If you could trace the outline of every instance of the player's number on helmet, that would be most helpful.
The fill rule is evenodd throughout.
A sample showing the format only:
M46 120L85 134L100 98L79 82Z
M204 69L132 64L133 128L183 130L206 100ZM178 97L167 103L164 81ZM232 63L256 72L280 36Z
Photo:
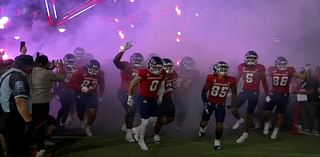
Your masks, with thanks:
M152 91L156 91L158 87L159 83L159 80L154 80L151 82L150 89L148 90Z
M214 86L212 86L211 92L211 96L215 96L224 97L228 94L229 88L229 87Z
M253 78L254 74L252 73L247 73L246 76L246 82L249 83L253 83Z
M286 86L288 82L288 77L284 77L274 76L273 79L273 85L276 86Z
M95 89L97 87L98 83L98 81L84 80L81 85L81 87L85 87L91 89Z

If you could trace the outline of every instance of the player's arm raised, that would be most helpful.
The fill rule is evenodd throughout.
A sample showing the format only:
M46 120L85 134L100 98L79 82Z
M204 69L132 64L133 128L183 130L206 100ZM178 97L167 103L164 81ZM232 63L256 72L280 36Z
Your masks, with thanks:
M121 60L122 57L125 52L132 47L132 46L131 42L127 42L123 49L119 51L119 53L114 57L113 61L115 65L118 69L123 70L126 68L126 64L123 62Z

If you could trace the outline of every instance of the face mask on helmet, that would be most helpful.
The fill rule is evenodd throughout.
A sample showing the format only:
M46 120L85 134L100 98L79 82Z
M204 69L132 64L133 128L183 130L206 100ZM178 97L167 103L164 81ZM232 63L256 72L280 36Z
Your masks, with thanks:
M137 53L133 54L130 58L130 64L134 67L138 68L142 66L144 60L143 56L139 53Z
M194 58L189 57L186 57L182 58L180 63L182 67L183 68L187 70L191 70L195 68L195 63L193 59Z
M151 65L149 66L149 70L152 74L157 75L161 74L163 67L163 65L159 64L155 64L157 65Z
M276 60L276 68L279 70L287 70L288 67L287 66L288 62L286 58L284 57L278 57Z
M87 66L88 73L91 75L98 75L98 74L100 70L100 64L95 60L91 60Z
M148 66L150 73L157 75L161 74L163 68L163 64L161 58L159 57L152 57L149 61Z
M174 72L173 67L173 63L170 59L166 58L164 58L163 61L163 68L166 72L167 73L173 73Z
M223 62L218 62L214 67L214 74L217 74L221 76L225 76L229 73L228 72L229 67L227 63Z
M75 66L76 59L74 55L70 54L69 54L65 55L65 57L63 59L64 63L67 67L71 67Z
M256 52L254 51L248 51L245 56L245 61L246 65L251 65L249 66L256 65L258 62L258 56Z
M256 65L257 63L257 58L255 57L246 57L245 61L246 65Z

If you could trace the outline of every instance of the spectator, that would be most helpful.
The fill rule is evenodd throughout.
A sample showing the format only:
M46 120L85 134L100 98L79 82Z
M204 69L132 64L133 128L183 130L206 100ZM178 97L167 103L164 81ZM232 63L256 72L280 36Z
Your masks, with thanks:
M58 72L57 74L50 70L47 69L51 67L51 64L48 59L48 57L44 55L41 55L36 58L36 62L37 66L33 70L31 78L32 94L32 116L36 127L35 136L36 143L38 152L36 153L39 155L45 153L45 147L44 143L46 138L46 132L50 106L49 105L52 98L51 90L54 82L57 81L64 81L64 71L63 64L60 62L58 65Z

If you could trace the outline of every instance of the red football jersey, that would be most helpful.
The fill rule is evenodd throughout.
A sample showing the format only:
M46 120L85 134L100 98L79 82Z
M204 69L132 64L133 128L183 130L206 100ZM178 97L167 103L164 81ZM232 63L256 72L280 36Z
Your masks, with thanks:
M120 71L121 78L121 82L120 89L118 90L122 91L127 92L129 87L130 83L135 76L137 75L138 71L138 70L133 68L129 62L125 62L125 69L124 69Z
M234 77L228 76L221 78L217 77L219 76L215 74L210 74L207 76L207 80L203 90L208 91L209 91L208 98L209 102L213 104L224 104L227 97L228 93L232 87L233 88L236 87L236 78Z
M196 80L199 79L200 75L200 72L198 70L194 69L195 70L178 70L177 87L178 88L184 92L186 92L185 89L189 89Z
M155 75L149 72L149 70L145 68L138 70L138 76L141 78L140 83L140 95L146 97L156 97L158 93L159 87L161 86L161 82L165 79L166 75L165 71L163 70L160 75Z
M294 73L296 72L294 68L295 67L288 67L287 70L279 70L275 67L273 66L269 68L268 71L271 77L272 81L272 87L271 92L279 93L284 94L289 94L289 88L290 82L292 78Z
M178 76L175 70L173 73L167 73L165 79L165 88L166 92L164 96L164 97L168 97L172 95L172 92L175 88L175 84Z
M84 67L78 69L77 70L73 75L70 80L70 87L77 91L78 92L82 93L82 87L86 87L90 90L86 93L95 93L97 92L97 88L99 85L99 92L102 96L104 92L105 83L104 82L104 73L101 69L100 72L99 71L98 75L92 75L88 73L86 68Z
M249 66L244 63L243 63L238 66L238 76L242 78L243 82L243 90L249 91L252 92L259 92L260 82L262 82L266 94L268 95L269 90L266 79L266 70L264 65L258 64L255 66Z

